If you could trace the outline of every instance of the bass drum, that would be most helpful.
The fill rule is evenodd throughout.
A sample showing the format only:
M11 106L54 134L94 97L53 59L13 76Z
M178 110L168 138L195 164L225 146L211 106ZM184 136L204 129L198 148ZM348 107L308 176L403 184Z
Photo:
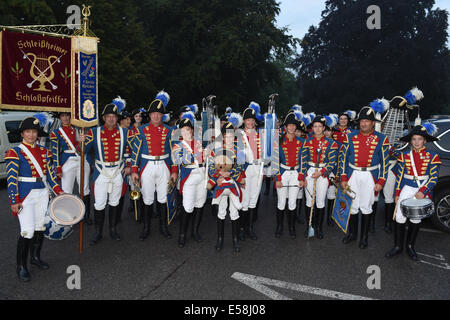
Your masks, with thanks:
M72 226L79 222L83 219L85 212L85 207L83 201L77 196L70 194L63 194L55 197L50 201L45 221L46 230L44 236L51 240L65 240L73 231Z

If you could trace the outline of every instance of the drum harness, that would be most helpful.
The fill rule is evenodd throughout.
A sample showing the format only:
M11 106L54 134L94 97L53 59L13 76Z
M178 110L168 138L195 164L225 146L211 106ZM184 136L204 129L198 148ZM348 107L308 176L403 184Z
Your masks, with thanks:
M405 175L405 178L409 179L413 178L413 179L417 184L419 189L423 187L425 184L427 180L424 180L429 178L429 176L418 176L417 170L415 164L413 156L413 152L411 149L410 153L410 157L412 169L413 169L414 177L408 176L410 175ZM423 179L423 181L424 182L420 182L419 179Z

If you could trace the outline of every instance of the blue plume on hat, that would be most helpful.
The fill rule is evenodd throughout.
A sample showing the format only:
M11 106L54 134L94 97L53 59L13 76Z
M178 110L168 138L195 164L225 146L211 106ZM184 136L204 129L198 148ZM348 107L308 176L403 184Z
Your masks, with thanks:
M335 122L335 126L338 122L339 117L338 114L333 114L335 113L331 114L330 113L330 118L331 116L334 120Z
M112 100L112 103L117 106L118 110L118 113L120 113L125 109L126 105L126 101L119 96L118 97Z
M356 111L350 110L346 110L344 113L348 115L350 119L350 120L354 120L356 117Z
M144 113L148 111L144 108L139 108L139 111L142 113Z
M309 117L310 121L310 123L313 121L316 116L317 115L313 112L311 112L305 115L308 117Z
M256 116L256 120L260 122L263 122L264 120L264 115L260 114L257 114Z
M194 125L195 119L195 114L191 111L183 113L181 117L181 121L185 119L188 119L192 124L193 125Z
M382 98L383 99L377 99L371 102L369 105L376 113L383 113L389 109L390 103L386 99Z
M426 129L426 130L429 135L433 136L437 133L438 129L436 125L432 123L428 122L427 122L421 125Z
M308 115L304 115L301 120L304 122L305 126L308 126L312 121L310 117Z
M294 114L296 118L296 120L301 121L303 117L303 113L301 111L295 110L291 112L295 113Z
M302 113L303 115L303 110L302 112L303 107L297 104L293 106L289 109L291 110L298 111Z
M409 105L413 105L414 104L418 101L424 98L423 92L419 89L416 87L413 88L405 94L404 98L406 99Z
M39 120L41 128L42 127L44 127L49 119L48 118L44 113L37 113L32 116Z
M332 115L325 115L324 117L326 121L326 126L330 128L334 127L337 123L336 118Z
M165 122L163 123L169 122L171 118L169 113L163 115L162 122Z
M161 100L163 104L164 108L166 107L170 100L170 97L168 93L164 91L160 91L156 96L155 99L157 100Z
M249 108L253 109L254 110L256 114L260 114L261 109L259 104L255 102L252 101L249 106Z
M228 114L232 113L232 108L231 107L227 107L225 111L226 114Z
M236 130L238 128L242 125L243 122L243 119L241 115L237 113L231 113L229 117L228 118L228 122L231 122Z
M188 106L190 110L195 114L197 114L198 110L198 106L197 104L193 104L191 105L187 105L187 108Z

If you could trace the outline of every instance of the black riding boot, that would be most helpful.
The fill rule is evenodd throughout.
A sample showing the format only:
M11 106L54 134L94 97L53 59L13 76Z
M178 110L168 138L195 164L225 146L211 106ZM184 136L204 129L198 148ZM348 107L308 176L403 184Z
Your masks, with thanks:
M265 177L265 188L264 195L269 195L270 191L270 182L271 178L267 177Z
M253 240L257 240L257 236L253 230L254 216L256 214L257 210L256 208L249 208L247 220L246 221L245 232L248 237Z
M23 238L25 237L20 236L18 240L17 247L17 266L16 270L19 280L26 282L30 281L31 280L31 276L27 268L27 263L29 247L30 247L31 239Z
M277 223L276 231L275 232L275 236L276 238L280 238L282 234L283 230L284 212L284 210L281 210L277 209L276 217Z
M239 242L238 235L238 222L237 220L233 220L231 221L232 225L232 236L233 246L234 252L240 252Z
M85 195L83 198L83 202L85 206L85 214L84 221L85 221L87 225L92 225L92 220L90 216L90 195Z
M245 230L246 226L248 223L248 211L239 210L239 217L237 221L238 221L239 225L239 235L238 233L239 240L244 241L245 239Z
M117 207L118 207L117 210L117 219L116 223L118 224L122 222L122 213L124 205L124 197L121 197L119 203Z
M375 201L372 206L372 213L370 214L369 225L369 229L370 233L375 233L376 215L378 203L378 201Z
M218 205L216 204L211 204L211 213L213 217L213 218L217 218L218 214Z
M35 231L30 247L30 255L31 259L30 260L31 264L35 265L39 267L39 269L45 270L49 269L49 265L45 262L40 259L40 255L44 238L44 231Z
M110 206L109 209L109 227L110 235L111 239L118 241L122 240L117 232L117 225L118 211L119 207L117 206Z
M98 210L94 209L94 224L95 232L94 236L90 242L90 245L94 245L96 244L103 238L102 234L105 217L105 209L101 210Z
M349 220L348 233L342 240L344 244L347 244L355 240L356 240L357 236L358 226L358 214L351 214Z
M402 252L403 250L405 231L406 223L401 224L396 222L394 222L394 247L384 255L386 258L390 258Z
M414 248L417 237L420 227L420 223L417 224L409 222L408 229L406 240L406 249L407 253L412 260L417 261L418 259L417 254Z
M296 214L296 219L294 220L300 224L304 224L305 222L304 218L301 213L302 206L303 200L304 199L297 199ZM302 192L301 190L300 192Z
M392 228L391 224L393 219L393 215L395 208L395 203L386 203L385 206L385 222L384 231L387 233L392 233Z
M153 209L153 204L151 205L146 205L144 204L142 212L143 229L140 235L139 239L142 241L143 241L149 236L151 223L151 217Z
M202 242L203 240L200 234L199 233L199 229L202 218L203 212L203 208L194 208L194 212L192 226L192 236L196 242Z
M288 224L289 234L292 239L295 239L296 237L295 222L296 214L296 210L287 210L287 216Z
M323 239L324 236L323 231L323 223L325 215L325 208L321 208L321 209L316 208L317 212L317 221L316 223L317 227L315 228L316 234L315 234L318 239Z
M165 203L163 204L157 202L157 211L159 212L160 216L159 215L160 229L160 233L167 239L171 238L171 235L168 229L168 213L167 208Z
M329 226L333 226L332 218L332 214L334 199L330 200L328 200L327 207L327 225Z
M181 249L182 248L185 246L186 238L187 231L191 214L186 212L184 209L185 208L180 208L181 212L180 227L178 243L178 245Z
M371 217L371 214L367 215L368 214L362 214L361 229L361 234L360 238L359 247L361 249L366 249L368 245L368 239L369 225Z
M218 251L222 250L223 246L224 238L224 224L225 220L223 220L217 217L217 242L215 247L216 251Z

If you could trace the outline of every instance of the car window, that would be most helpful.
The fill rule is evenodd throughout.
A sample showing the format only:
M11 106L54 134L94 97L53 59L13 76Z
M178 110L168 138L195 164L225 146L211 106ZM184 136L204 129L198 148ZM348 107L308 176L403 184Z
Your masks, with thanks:
M450 150L450 131L447 131L444 135L440 137L440 141L438 142L441 147L447 150Z
M21 136L18 130L21 120L16 120L18 121L7 121L5 122L5 126L8 138L8 141L11 143L18 143L22 141Z

